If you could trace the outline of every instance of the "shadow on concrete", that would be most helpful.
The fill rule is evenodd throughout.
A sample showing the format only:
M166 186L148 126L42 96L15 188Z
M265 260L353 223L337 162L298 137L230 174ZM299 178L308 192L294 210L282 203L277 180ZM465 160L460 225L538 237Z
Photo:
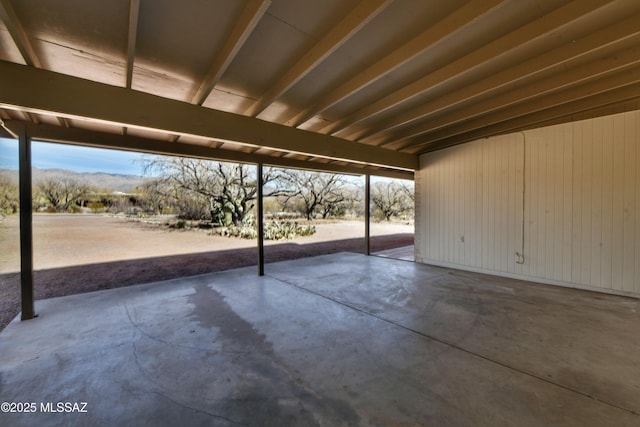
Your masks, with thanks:
M237 249L119 261L34 271L34 292L36 300L165 280L257 265L257 247ZM364 253L364 238L356 238L333 241L302 244L286 242L265 246L265 262L270 263L340 252ZM9 273L0 275L0 331L20 312L20 273ZM386 250L413 244L413 234L397 234L371 237L371 252ZM268 274L268 265L265 269Z

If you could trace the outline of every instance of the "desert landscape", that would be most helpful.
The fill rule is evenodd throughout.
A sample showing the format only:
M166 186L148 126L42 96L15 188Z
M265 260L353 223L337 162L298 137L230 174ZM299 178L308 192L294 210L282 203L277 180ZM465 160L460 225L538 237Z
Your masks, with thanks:
M34 290L36 299L42 299L207 273L257 264L257 241L213 235L210 229L169 229L163 225L163 218L131 219L124 216L63 214L33 214L34 254ZM364 249L364 224L361 220L316 220L311 223L317 229L315 234L290 240L265 242L265 262L271 262L345 251L362 253ZM0 221L0 245L3 249L0 256L0 331L18 314L20 309L19 215L9 215ZM383 221L371 223L371 252L413 245L413 224Z

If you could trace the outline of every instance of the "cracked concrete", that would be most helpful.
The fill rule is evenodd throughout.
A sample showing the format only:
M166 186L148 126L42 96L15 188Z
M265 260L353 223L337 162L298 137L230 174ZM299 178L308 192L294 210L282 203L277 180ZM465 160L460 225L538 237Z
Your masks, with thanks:
M527 425L638 425L640 408L640 304L638 300L529 283L382 258L343 253L266 265L266 277L257 277L253 267L188 278L40 301L35 306L41 317L27 322L13 321L0 335L0 401L22 402L87 402L87 413L0 413L0 425L24 426L37 425L258 425L265 426Z

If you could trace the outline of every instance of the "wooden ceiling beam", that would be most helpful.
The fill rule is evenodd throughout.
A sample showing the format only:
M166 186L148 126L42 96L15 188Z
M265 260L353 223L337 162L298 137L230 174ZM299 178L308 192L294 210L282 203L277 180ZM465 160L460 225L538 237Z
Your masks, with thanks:
M330 55L339 48L390 4L394 0L363 0L355 7L339 22L333 26L328 33L290 67L286 73L281 76L277 82L252 105L246 110L245 114L254 117L260 113L303 78Z
M228 38L220 51L215 57L209 71L196 92L193 96L191 102L197 105L203 105L217 83L260 21L273 0L249 0L246 4L242 12Z
M130 0L127 45L127 52L125 87L130 90L132 87L133 74L136 52L138 26L139 18L140 0ZM126 135L129 130L125 127L122 128L122 133Z
M553 121L560 123L559 119L566 118L565 122L570 120L573 115L607 106L640 99L640 83L634 83L601 93L597 93L571 102L555 105L550 102L545 105L554 105L554 106L528 114L515 117L509 120L500 121L492 125L485 126L463 133L430 141L426 140L401 149L404 151L416 154L420 154L441 149L482 138L494 136L511 132L520 131L533 128L541 124Z
M42 68L42 64L31 43L28 35L16 13L10 0L0 0L0 16L8 30L16 46L20 52L26 64L33 67ZM39 119L35 114L25 113L25 117L35 123L39 123ZM68 122L58 117L59 124L68 128Z
M483 79L434 99L427 101L395 118L393 122L407 122L419 119L426 122L435 115L451 109L463 103L467 103L482 96L487 96L512 84L528 79L534 78L537 74L555 67L561 69L570 61L589 55L594 55L604 49L640 35L640 14L636 14L622 21L598 31L593 32L579 39L569 41L561 46ZM388 128L388 125L381 124L380 128Z
M26 123L31 139L48 142L54 142L104 148L165 155L173 155L213 160L227 161L243 163L261 163L268 166L303 169L360 175L366 173L381 176L404 179L413 179L413 172L361 167L363 166L350 164L342 166L330 163L317 163L267 155L255 154L191 144L176 143L128 135L123 135L76 128L65 128L43 124ZM3 126L14 132L25 124L20 121L10 120L4 122Z
M302 130L241 115L205 108L187 103L140 92L0 60L0 107L75 119L87 119L123 126L157 130L170 134L191 135L212 139L231 141L246 145L264 147L393 168L415 170L418 166L417 157L407 154Z
M2 19L10 34L16 46L20 52L24 60L28 65L40 68L42 65L38 57L22 24L17 16L10 0L0 0L0 19Z
M136 53L136 46L139 16L140 0L130 0L129 22L128 27L127 50L126 88L131 89L132 85L133 72Z
M402 149L418 145L422 146L433 142L450 138L454 136L511 120L521 116L528 116L535 112L547 110L550 105L566 105L580 99L589 99L598 94L609 92L618 88L640 83L640 65L625 69L615 73L606 75L597 79L537 98L513 105L509 107L465 121L455 126L451 126L438 131L410 139L396 148Z
M581 64L525 86L507 88L501 93L448 113L432 118L426 123L421 122L418 124L395 133L393 137L378 146L387 146L402 140L407 140L451 126L498 110L502 110L521 103L573 86L582 85L589 80L602 78L602 76L624 70L625 75L632 81L633 73L638 71L636 66L640 63L640 47L625 51L612 53L608 56L586 64ZM637 40L640 42L640 35Z
M503 36L498 38L462 57L430 73L408 85L357 111L345 118L330 125L321 132L333 134L351 125L355 124L379 114L428 92L469 72L499 57L521 48L526 45L550 34L560 34L566 27L594 11L605 7L606 3L601 0L577 0L556 9ZM417 118L415 114L408 113L386 121L381 125L375 125L374 129L360 134L359 139L374 135L403 124Z
M437 43L442 41L447 37L500 5L503 0L473 0L436 23L419 35L403 45L395 49L390 53L370 66L365 68L351 79L325 94L310 107L306 108L286 123L294 127L298 127L316 115L320 113L400 67Z

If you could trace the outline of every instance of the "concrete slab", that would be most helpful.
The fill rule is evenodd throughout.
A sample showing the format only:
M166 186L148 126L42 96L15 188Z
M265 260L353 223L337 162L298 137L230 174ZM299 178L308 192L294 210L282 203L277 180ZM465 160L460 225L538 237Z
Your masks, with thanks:
M414 252L414 245L409 245L396 248L380 251L375 251L372 255L401 260L410 261L415 261Z
M640 329L639 301L532 284L426 266L395 260L344 253L267 265L267 276L258 278L252 268L36 302L40 318L25 322L13 321L0 335L0 402L35 403L34 413L0 413L0 425L272 425L276 426L403 425L639 425L640 377L637 364ZM82 413L51 412L60 403L78 403Z

